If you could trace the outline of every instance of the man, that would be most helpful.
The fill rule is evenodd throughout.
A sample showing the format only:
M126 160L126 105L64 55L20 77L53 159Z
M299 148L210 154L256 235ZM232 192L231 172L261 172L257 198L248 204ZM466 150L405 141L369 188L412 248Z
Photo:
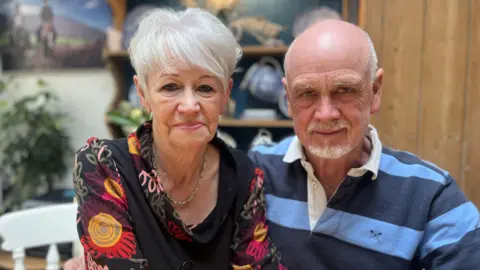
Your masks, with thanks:
M284 140L272 147L258 146L250 151L250 156L264 170L267 205L267 215L270 236L281 252L283 261L289 269L343 270L358 269L432 269L439 270L480 269L480 220L478 210L466 198L450 175L441 169L409 153L393 150L383 146L374 127L369 124L370 116L379 111L383 70L377 67L377 59L371 40L365 32L356 26L339 20L326 20L317 23L306 30L291 45L285 58L285 77L282 81L287 91L290 115L293 119L296 136Z
M480 270L480 220L478 211L465 197L447 172L406 152L395 151L383 146L374 127L369 125L370 115L379 111L383 71L377 68L377 58L369 36L356 26L338 20L326 20L313 25L299 36L290 47L285 59L286 78L282 79L288 95L289 112L293 119L296 136L286 139L272 147L259 146L252 149L249 154L264 170L267 205L267 216L270 236L281 252L283 261L289 269L302 270L371 270L429 269L440 270Z
M53 24L53 19L54 17L53 12L51 8L48 4L48 0L44 0L44 3L40 13L41 23L44 24Z
M45 52L46 56L51 56L54 44L57 35L56 30L54 26L54 16L52 8L48 5L48 0L44 0L44 2L40 14L40 21L41 19L40 25L37 31L37 38L45 47Z

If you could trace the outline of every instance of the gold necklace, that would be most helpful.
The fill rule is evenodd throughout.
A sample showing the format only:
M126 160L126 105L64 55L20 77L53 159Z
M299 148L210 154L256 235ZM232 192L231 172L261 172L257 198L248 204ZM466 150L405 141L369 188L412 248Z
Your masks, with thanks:
M195 189L187 199L183 201L177 201L172 199L164 189L164 193L165 193L167 199L172 203L178 205L185 205L191 202L195 196L199 188L199 184L201 179L203 178L203 174L206 166L207 155L207 151L205 151L204 158L204 160L200 174L200 176L197 180ZM151 145L153 154L151 156L151 160L152 166L155 171L157 175L157 177L160 175L157 169L156 163L155 160L156 155L155 148L152 141ZM159 181L162 186L163 188L163 185L161 181ZM166 179L166 172L165 174L164 173Z

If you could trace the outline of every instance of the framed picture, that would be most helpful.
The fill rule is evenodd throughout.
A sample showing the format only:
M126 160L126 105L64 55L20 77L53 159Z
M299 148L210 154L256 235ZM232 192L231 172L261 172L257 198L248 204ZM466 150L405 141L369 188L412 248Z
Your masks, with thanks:
M2 49L4 70L34 70L103 67L102 52L104 47L106 32L111 26L112 22L110 6L105 0L2 0L0 6L0 45Z
M215 15L227 25L235 35L242 46L288 46L299 33L319 19L342 19L363 27L363 12L366 0L304 0L300 1L284 0L226 0L222 1L216 0L145 0L119 1L109 0L113 11L113 19L117 27L124 24L122 36L123 50L128 47L129 41L137 26L141 17L153 7L170 7L176 9L195 7L203 8Z

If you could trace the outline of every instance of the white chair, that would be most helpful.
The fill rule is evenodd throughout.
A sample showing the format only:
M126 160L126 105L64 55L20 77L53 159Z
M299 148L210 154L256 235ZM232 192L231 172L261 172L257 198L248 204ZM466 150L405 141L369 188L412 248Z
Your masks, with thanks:
M60 256L58 251L57 244L74 242L74 253L81 253L78 249L78 236L76 228L76 223L77 203L64 203L17 211L0 216L0 236L3 241L0 249L11 252L15 265L14 270L25 270L25 264L24 266L25 249L43 246L49 246L46 258L47 270L60 270Z

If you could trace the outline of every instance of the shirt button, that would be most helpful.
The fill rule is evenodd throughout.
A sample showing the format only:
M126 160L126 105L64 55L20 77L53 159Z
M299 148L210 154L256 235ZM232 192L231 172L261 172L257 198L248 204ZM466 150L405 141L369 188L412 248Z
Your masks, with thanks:
M181 266L180 270L193 270L195 267L194 263L190 261L184 261Z
M317 188L317 183L315 182L313 182L312 185L313 188Z

